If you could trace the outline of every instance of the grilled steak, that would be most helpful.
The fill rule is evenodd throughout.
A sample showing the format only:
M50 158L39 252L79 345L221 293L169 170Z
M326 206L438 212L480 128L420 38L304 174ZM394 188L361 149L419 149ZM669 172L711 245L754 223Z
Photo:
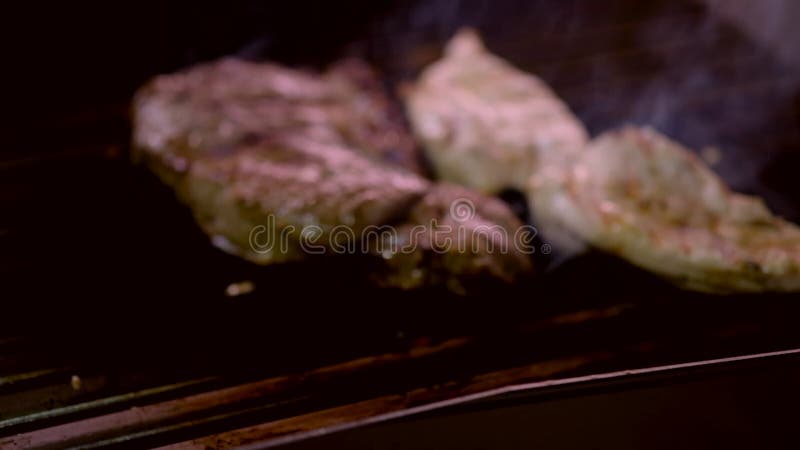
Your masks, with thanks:
M139 91L134 99L134 146L137 158L146 162L191 208L197 220L218 247L262 265L302 259L310 253L362 252L373 256L380 284L410 288L441 283L458 292L464 292L464 278L489 278L510 281L531 270L529 258L512 245L503 252L486 243L501 240L508 244L521 224L502 202L450 186L436 185L421 176L413 141L372 73L358 61L345 61L319 76L270 64L258 64L226 59L172 75L159 76ZM472 216L459 222L452 236L479 243L466 249L455 242L444 248L431 244L437 221L445 221L451 204L467 198L474 207ZM479 224L490 224L505 229L505 238L485 233ZM390 234L372 232L374 227L392 226Z
M461 30L447 45L444 57L424 70L418 81L406 92L405 99L414 132L422 142L438 177L488 193L495 193L507 188L525 189L531 175L561 168L583 150L588 135L581 123L543 81L530 74L521 71L486 50L477 34L471 30Z
M178 174L185 172L191 162L203 155L228 153L240 144L257 142L263 138L283 135L312 134L315 141L346 146L374 159L415 172L420 172L415 144L402 125L401 116L385 96L380 84L367 66L356 60L344 60L320 76L271 64L257 64L234 59L225 59L171 75L157 77L139 91L134 100L135 124L133 141L140 155L161 166L167 173Z
M275 141L265 141L251 145L239 145L232 154L195 159L187 176L176 187L181 198L191 206L198 221L208 234L215 237L214 242L226 250L259 263L268 263L302 259L308 252L304 251L301 233L316 233L315 241L326 242L330 231L339 225L345 225L358 237L368 225L394 223L429 187L429 182L414 174L376 163L346 148L316 141L305 136L294 136ZM318 244L309 240L304 243L310 248ZM282 232L284 248L280 246Z
M618 131L608 132L593 140L582 157L569 173L547 207L567 226L596 247L615 254L689 289L720 293L800 290L800 227L774 216L759 198L731 192L721 179L710 170L692 152L651 129L626 128Z
M521 71L486 50L477 34L471 30L461 30L447 45L444 57L424 70L418 81L406 92L405 101L414 131L421 141L438 177L487 193L496 193L507 188L516 189L529 195L532 211L545 239L556 244L560 251L570 252L582 248L581 242L568 233L556 217L549 216L546 209L536 208L540 202L547 202L552 183L557 182L580 155L589 137L582 124L544 82L533 75Z

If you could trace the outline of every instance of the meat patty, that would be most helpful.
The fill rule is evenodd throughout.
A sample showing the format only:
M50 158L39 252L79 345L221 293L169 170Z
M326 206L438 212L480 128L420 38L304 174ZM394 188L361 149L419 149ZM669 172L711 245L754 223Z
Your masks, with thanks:
M362 63L346 60L319 76L270 64L259 64L226 59L155 79L138 92L134 101L134 153L173 187L217 247L262 265L302 259L313 253L361 252L374 256L375 275L383 285L406 288L443 284L457 292L463 292L466 278L488 278L510 282L532 269L529 258L515 247L499 252L484 243L496 237L482 237L483 228L475 225L486 222L502 228L509 241L521 224L502 202L452 186L438 185L421 176L413 141L371 71ZM430 244L436 222L446 220L450 205L468 198L474 215L455 224L452 236L485 244L466 247L453 244L444 248ZM414 247L395 245L413 240Z
M651 129L627 128L606 133L595 139L558 188L553 190L545 207L567 227L595 246L669 279L683 287L702 291L722 293L800 290L800 228L772 214L759 198L734 193L689 150Z

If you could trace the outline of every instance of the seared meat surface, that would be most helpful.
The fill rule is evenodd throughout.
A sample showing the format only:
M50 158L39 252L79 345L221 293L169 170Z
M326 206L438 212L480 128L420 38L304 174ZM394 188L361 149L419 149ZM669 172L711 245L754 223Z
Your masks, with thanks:
M356 60L342 61L320 76L267 63L259 64L233 59L224 59L170 75L157 77L140 90L134 100L135 121L134 142L143 156L153 158L170 172L183 173L192 161L203 155L231 152L239 145L281 135L313 134L315 141L350 147L371 158L416 172L420 170L415 144L403 127L400 112L391 106L378 81L367 66Z
M686 288L717 293L777 291L800 291L800 228L772 214L760 198L734 193L692 152L651 129L627 128L606 133L595 139L558 188L554 190L546 207L551 215L561 217L561 222L593 245L667 278Z
M259 64L227 59L154 79L137 93L134 102L134 146L136 155L177 191L178 197L190 207L200 225L222 249L262 265L301 259L312 253L362 252L374 257L378 283L405 288L442 284L463 293L465 278L487 278L511 281L532 270L530 260L509 241L521 224L504 203L451 186L437 185L422 177L414 143L371 70L357 61L343 61L319 76L270 64ZM446 221L451 204L467 197L475 212L465 220L458 221L454 238L479 241L477 246L432 246L430 237L438 222ZM502 238L484 234L480 223L502 227L509 248L504 253L484 244ZM371 228L390 226L393 234L369 233Z
M240 145L233 154L195 159L188 174L176 187L180 197L192 207L198 221L208 234L215 237L215 243L228 251L259 263L269 263L301 259L308 253L302 249L301 232L323 234L314 240L326 242L332 229L340 225L347 226L357 237L369 225L388 224L403 216L408 208L429 188L430 182L414 174L378 164L346 148L316 141L304 136L295 136L273 142L265 141L252 145ZM284 248L279 245L281 232L285 233ZM317 243L307 240L308 247L314 247Z
M458 33L447 46L444 57L426 69L405 98L415 134L420 138L438 176L488 193L511 187L526 193L533 214L545 240L555 243L561 252L580 250L585 243L619 256L689 289L721 293L800 290L800 228L773 215L760 199L734 193L690 151L650 129L628 129L607 133L589 143L585 129L548 87L535 76L521 72L486 50L475 33L466 29Z
M438 177L487 193L497 193L510 187L528 195L536 222L546 240L555 243L560 250L572 251L581 247L581 243L564 230L557 217L548 216L546 209L538 209L536 204L550 200L537 197L550 192L552 183L558 181L583 151L588 140L588 134L581 122L544 82L535 76L517 69L485 48L476 32L463 29L453 37L446 47L444 57L424 70L419 79L406 93L405 102L414 132L419 138Z
M585 128L548 86L534 75L523 72L486 50L477 34L471 30L462 30L447 44L444 57L424 70L419 79L406 93L405 101L413 128L440 178L488 193L496 193L506 188L525 189L530 176L554 170L559 171L582 151L587 141Z

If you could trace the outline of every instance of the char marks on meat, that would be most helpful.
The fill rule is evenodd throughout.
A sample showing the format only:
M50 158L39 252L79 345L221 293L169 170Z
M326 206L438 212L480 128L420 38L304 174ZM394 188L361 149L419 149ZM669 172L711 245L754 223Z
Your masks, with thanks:
M202 156L235 152L239 145L282 136L310 135L317 142L339 145L353 149L370 158L417 173L421 170L414 142L404 128L400 111L395 108L384 93L380 83L368 66L357 60L343 60L321 75L317 75L268 63L253 63L230 58L197 66L179 73L157 77L140 90L134 98L134 143L140 154L166 166L167 172L182 173L192 161Z
M545 239L556 244L562 251L576 251L582 244L554 217L547 214L548 210L536 206L549 200L547 194L580 155L588 140L588 134L583 125L545 82L531 74L522 71L485 49L476 31L466 29L458 32L447 45L444 56L424 70L417 82L406 91L405 102L414 132L420 140L439 178L495 195L508 187L528 194L537 224Z

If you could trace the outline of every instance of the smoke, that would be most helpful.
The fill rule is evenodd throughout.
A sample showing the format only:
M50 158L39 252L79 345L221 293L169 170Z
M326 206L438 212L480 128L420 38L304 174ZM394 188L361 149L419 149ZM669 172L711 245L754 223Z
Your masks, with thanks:
M795 25L800 19L800 2L789 0L628 0L606 1L578 0L417 0L355 10L352 17L338 6L328 6L329 20L315 19L309 40L288 38L277 31L295 29L291 22L275 19L269 23L273 29L241 50L240 55L254 60L263 57L293 64L309 58L323 65L342 53L366 58L379 68L390 86L396 87L414 79L423 68L438 58L446 41L462 26L478 28L489 49L520 67L543 78L569 104L593 135L627 124L650 125L703 154L715 155L713 167L735 190L763 196L774 210L794 220L800 219L800 190L788 170L773 170L787 161L800 161L800 105L800 28Z
M800 67L800 29L797 25L797 21L800 16L800 3L794 0L704 0L709 7L712 13L729 21L753 39L768 47L776 57L795 68Z
M396 9L372 27L369 57L398 81L412 79L423 67L437 58L445 41L461 26L478 27L492 51L546 80L586 124L593 135L626 124L650 125L701 153L720 156L713 167L735 190L760 195L779 213L793 218L800 217L800 200L769 189L762 174L786 152L796 152L800 146L795 102L800 86L800 27L794 26L800 18L800 3L792 0L749 1L739 0L652 1L619 0L614 2L570 1L458 1L434 0Z

